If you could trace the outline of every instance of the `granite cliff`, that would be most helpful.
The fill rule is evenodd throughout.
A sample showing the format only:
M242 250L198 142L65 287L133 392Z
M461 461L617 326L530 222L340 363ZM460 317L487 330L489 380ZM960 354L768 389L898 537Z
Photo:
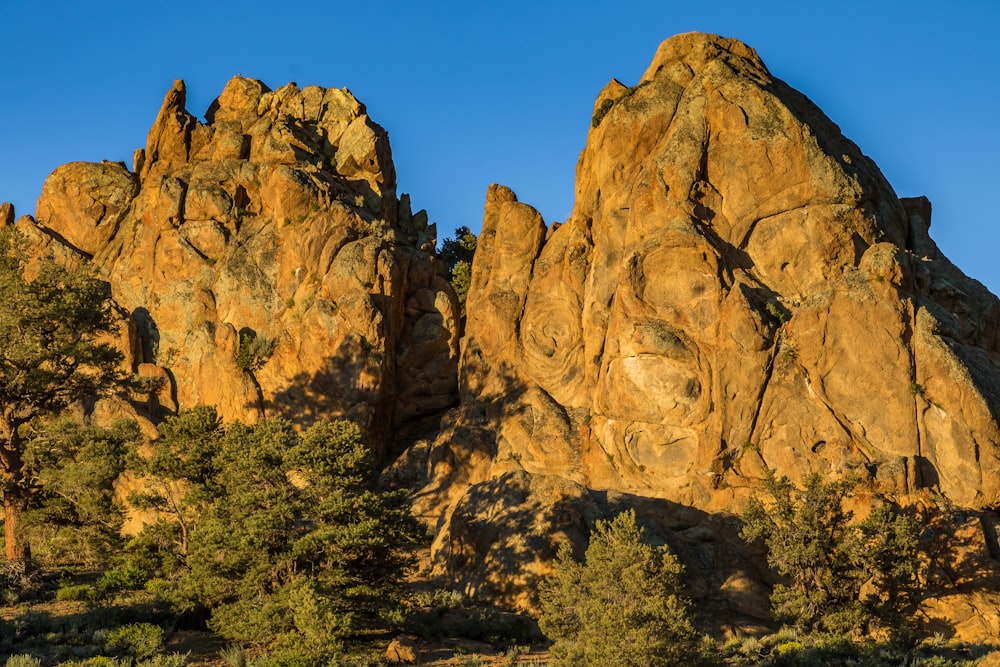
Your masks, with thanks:
M392 431L455 402L458 337L455 296L433 254L436 233L423 210L413 214L408 196L396 197L395 175L387 134L347 90L287 85L273 92L257 80L238 77L230 81L200 123L185 109L185 86L180 80L168 91L144 148L136 151L132 170L120 163L71 163L57 169L45 182L35 218L24 217L18 226L48 249L92 264L112 285L114 298L130 325L123 345L131 367L142 375L164 380L153 417L198 404L216 405L224 419L254 421L264 415L282 415L303 422L322 417L347 416L361 423L380 450L386 449Z
M630 87L612 80L598 96L586 147L578 161L575 208L566 223L548 225L505 186L490 187L472 276L460 374L464 404L440 437L416 450L429 478L416 497L427 516L443 516L434 549L438 570L502 596L530 586L560 539L585 535L586 518L619 506L648 503L677 530L662 531L705 572L704 587L753 614L753 569L731 566L740 545L723 537L722 515L739 510L770 470L799 483L812 472L834 477L859 475L868 496L885 495L933 516L944 504L983 510L975 550L985 564L998 558L994 511L1000 504L1000 351L997 298L946 260L928 235L932 209L926 198L900 199L874 164L809 100L772 75L754 51L736 40L691 33L664 41L638 85ZM995 613L983 628L1000 631Z
M810 101L771 74L754 51L736 40L691 33L666 40L635 87L612 81L598 95L588 139L577 166L576 203L568 221L550 224L502 185L489 188L461 341L457 299L434 252L435 229L397 193L387 134L348 91L289 85L274 91L253 79L233 78L200 122L185 109L184 83L175 83L133 165L69 163L48 177L36 213L17 222L43 251L93 265L110 283L127 331L122 343L133 371L162 381L146 415L153 420L187 406L213 403L227 419L350 417L359 421L387 461L404 449L387 476L413 488L415 508L436 533L428 566L447 584L530 609L533 588L562 540L583 540L594 519L626 506L639 507L652 534L670 543L687 562L692 592L735 624L767 619L767 572L737 538L737 514L770 470L800 483L809 474L860 476L859 511L877 494L902 502L931 523L953 509L948 530L962 544L961 559L931 563L922 615L968 637L1000 635L995 595L1000 497L1000 301L950 263L930 238L931 205L925 198L900 199L874 164ZM0 224L12 224L13 210L0 205Z

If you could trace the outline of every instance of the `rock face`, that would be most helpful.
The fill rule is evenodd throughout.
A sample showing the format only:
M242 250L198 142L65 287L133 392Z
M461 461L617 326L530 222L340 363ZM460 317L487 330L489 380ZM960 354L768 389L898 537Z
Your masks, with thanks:
M231 80L200 123L185 108L185 86L179 80L168 92L144 148L136 151L134 165L72 163L59 168L46 180L35 220L22 225L30 235L90 260L111 284L115 300L128 315L133 334L127 346L133 371L170 380L156 403L166 412L198 404L216 405L225 418L253 421L264 415L283 415L296 420L348 416L365 425L377 444L384 448L390 429L439 410L455 402L458 347L455 297L432 253L435 231L422 211L413 215L406 194L398 200L388 137L347 90L286 86L272 92L259 81L238 77Z
M471 515L505 516L506 506L534 505L539 514L579 493L569 489L555 499L551 481L537 495L531 482L519 477L506 502L494 488L513 471L603 492L658 499L707 511L737 511L769 469L799 482L812 472L836 476L859 473L873 491L916 503L942 497L961 506L983 509L1000 506L1000 343L997 339L1000 304L982 285L966 277L943 256L929 237L930 205L926 199L899 199L875 165L810 101L770 74L755 52L736 40L689 33L664 41L638 86L628 88L614 80L598 96L592 128L577 167L576 203L570 220L547 227L538 213L501 185L490 187L468 298L461 381L465 402L481 411L481 427L491 433L473 455L447 432L429 449L429 462L470 460L456 469L431 467L433 479L418 496L426 513L445 512L437 550L439 571L448 571L459 541L470 547L461 567L488 563L508 547L503 535L484 545L484 528L466 530Z
M468 332L463 359L465 392L494 404L498 457L510 450L527 471L556 474L594 488L634 492L699 506L728 505L738 490L770 468L799 481L810 472L868 471L880 488L897 495L936 489L962 506L985 507L1000 504L1000 437L996 420L1000 383L997 299L946 261L927 235L931 207L925 199L899 200L872 162L806 99L770 74L753 50L733 40L689 33L664 42L638 88L609 83L597 100L614 102L591 132L578 166L576 206L570 221L547 229L539 215L502 186L490 188L468 302Z
M435 529L432 570L466 591L531 609L533 590L562 540L582 545L595 519L635 506L650 535L671 545L687 564L692 593L735 632L768 619L763 559L738 539L737 513L770 470L799 482L812 472L835 477L857 473L867 485L857 503L885 494L931 516L938 506L966 508L968 520L955 526L968 567L934 561L931 584L952 590L925 603L923 617L969 635L997 632L998 619L976 611L999 606L982 582L996 581L1000 498L1000 302L944 258L928 235L932 209L926 198L899 199L875 165L810 101L770 74L755 52L738 41L690 33L664 42L637 87L611 81L599 95L588 140L577 167L576 205L569 221L551 225L502 185L489 188L459 355L457 302L433 251L435 229L397 195L387 135L348 91L288 85L275 91L252 79L233 78L200 122L186 110L183 82L173 85L134 164L70 164L56 170L45 184L36 215L16 222L31 240L67 261L90 262L106 277L129 325L124 347L134 372L161 386L148 400L155 417L198 404L214 404L226 419L349 417L360 422L383 455L408 427L443 416L437 433L408 447L388 473L414 489L415 510ZM0 204L0 226L13 223L13 207Z

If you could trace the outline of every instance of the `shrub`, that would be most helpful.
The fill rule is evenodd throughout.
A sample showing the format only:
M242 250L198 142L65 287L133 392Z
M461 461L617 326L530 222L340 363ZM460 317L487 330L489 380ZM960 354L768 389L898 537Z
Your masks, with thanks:
M29 654L18 654L9 656L5 663L5 667L41 667L41 659Z
M597 128L600 124L605 116L614 105L617 100L610 98L605 98L594 113L592 120L592 127Z
M275 341L263 336L257 336L247 333L241 333L235 359L236 366L247 372L254 372L264 366L274 352Z
M120 659L104 656L94 656L75 664L79 667L132 667L132 661L129 659Z
M149 573L133 562L129 561L104 572L98 580L97 589L109 592L143 589L149 577Z
M189 654L170 653L172 654L161 653L147 659L137 662L136 667L184 667L188 661Z
M248 661L248 657L246 652L242 647L236 646L231 646L223 649L219 652L219 656L223 662L228 667L247 667Z
M96 591L93 586L85 584L75 585L62 583L56 593L56 599L59 601L84 601L93 600L96 596Z
M591 535L583 564L575 562L569 544L564 544L558 553L553 577L543 582L539 591L542 613L539 623L542 631L554 642L551 650L555 665L605 665L649 667L690 663L695 637L689 618L687 602L681 597L683 566L666 547L653 547L643 542L643 530L636 526L634 511L628 510L609 522L599 521Z
M108 632L105 642L105 650L119 654L132 656L137 660L146 660L162 652L164 647L164 631L160 626L149 623L135 623L114 628Z
M458 299L460 306L464 308L471 285L472 276L471 271L471 263L467 261L460 261L455 264L451 274L451 283Z
M473 260L479 239L465 225L455 229L455 238L444 238L439 256L445 264L449 278L458 298L461 310L464 314L466 298L471 284L471 273Z

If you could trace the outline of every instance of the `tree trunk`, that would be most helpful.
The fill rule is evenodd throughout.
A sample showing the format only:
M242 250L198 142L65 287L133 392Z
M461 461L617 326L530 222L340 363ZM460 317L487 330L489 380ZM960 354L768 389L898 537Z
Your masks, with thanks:
M27 503L26 499L13 494L8 490L4 498L4 517L5 553L8 566L17 564L27 570L30 557L30 549L27 541L22 539L21 530L21 517Z
M16 424L6 415L0 421L0 474L2 474L2 483L4 514L5 552L8 568L17 565L25 572L29 569L30 551L27 542L23 538L21 522L23 510L27 507L30 491L25 479L25 474L21 448L21 443Z

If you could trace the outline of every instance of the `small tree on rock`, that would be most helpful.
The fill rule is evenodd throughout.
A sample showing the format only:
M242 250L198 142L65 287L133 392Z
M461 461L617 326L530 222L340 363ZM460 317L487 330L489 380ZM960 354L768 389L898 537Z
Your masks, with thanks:
M691 664L695 635L689 617L687 603L681 595L684 568L667 547L653 547L643 542L643 529L636 526L634 510L628 510L609 522L599 521L591 535L583 564L575 562L569 544L563 545L557 556L554 575L543 583L539 591L542 613L539 623L542 630L554 643L551 650L556 666L613 665L623 667L648 667Z
M439 256L444 262L448 272L449 279L457 295L461 308L464 314L466 297L471 284L471 274L472 264L478 241L476 235L466 226L460 226L455 231L455 239L449 238L444 239Z

